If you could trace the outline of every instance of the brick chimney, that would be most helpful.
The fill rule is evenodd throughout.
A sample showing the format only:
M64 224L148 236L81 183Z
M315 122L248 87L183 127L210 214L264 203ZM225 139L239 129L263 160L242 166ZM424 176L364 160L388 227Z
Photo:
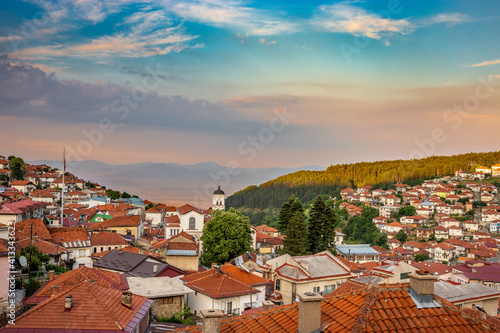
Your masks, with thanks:
M69 309L68 310L72 308L73 303L72 302L72 297L71 295L67 295L65 298L65 309Z
M321 328L321 304L323 300L322 296L315 293L308 292L304 293L298 293L299 301L299 307L298 330L299 333L319 333Z
M221 320L223 316L224 315L222 311L218 309L212 309L210 310L201 310L200 312L203 318L202 331L202 333L220 333L221 331Z
M50 270L49 273L49 281L52 281L54 278L54 270Z
M417 307L425 307L423 308L435 307L434 300L434 283L436 278L432 274L431 276L427 270L421 270L414 273L409 273L410 281L410 295L415 302L418 302Z
M122 305L127 306L125 307L131 308L132 306L132 293L129 291L123 291L122 293L122 297L121 301Z
M263 302L262 300L262 306L263 310L268 310L272 308L273 308L274 304L274 303L268 300L264 300Z

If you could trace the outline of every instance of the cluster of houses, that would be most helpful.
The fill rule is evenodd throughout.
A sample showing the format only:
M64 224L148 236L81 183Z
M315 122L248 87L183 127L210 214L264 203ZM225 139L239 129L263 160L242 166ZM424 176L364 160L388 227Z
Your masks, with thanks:
M276 229L263 225L253 228L253 252L246 252L222 265L201 266L199 258L202 250L200 237L213 209L225 209L225 193L219 188L214 191L212 208L204 209L190 205L170 206L136 198L112 200L101 186L86 188L86 182L69 175L70 185L64 193L58 178L48 180L47 175L57 173L48 166L28 166L25 181L12 181L2 190L0 211L0 267L8 267L8 226L14 224L17 252L31 244L50 257L50 265L67 267L68 271L60 274L49 271L41 288L28 297L16 299L26 312L17 314L14 323L3 323L5 332L44 330L75 332L83 328L98 331L148 332L152 331L215 332L264 331L275 332L364 331L371 327L373 331L410 330L491 332L500 330L500 322L497 318L500 295L500 265L497 259L499 239L478 229L486 223L456 220L451 211L466 190L458 192L458 184L425 184L414 188L401 184L391 191L374 190L369 187L343 190L344 207L352 216L360 213L354 201L362 201L375 207L393 207L373 221L389 234L395 235L397 228L437 231L441 228L448 231L444 241L409 242L401 243L391 236L390 249L364 244L344 245L342 232L336 235L336 255L328 251L303 256L277 255L283 244L283 237ZM181 312L187 305L198 325L170 324L166 326L150 321L173 316ZM413 205L433 212L391 221L402 205ZM484 184L478 191L467 186L473 198L484 191L496 197L496 188ZM470 240L449 233L455 226L474 233ZM382 319L361 320L360 314L373 308ZM8 310L8 287L0 291L0 306ZM481 218L497 210L493 198L490 205L483 207ZM415 263L415 254L427 254L430 260ZM442 204L449 205L450 213L446 214L436 207ZM55 205L66 193L64 209ZM440 261L457 259L457 265L451 266ZM0 281L7 281L6 269L0 272ZM430 325L428 308L437 319ZM488 226L497 220L491 215ZM465 201L462 216L468 211ZM395 313L396 307L408 310ZM435 220L439 225L428 229ZM444 197L450 204L435 197Z

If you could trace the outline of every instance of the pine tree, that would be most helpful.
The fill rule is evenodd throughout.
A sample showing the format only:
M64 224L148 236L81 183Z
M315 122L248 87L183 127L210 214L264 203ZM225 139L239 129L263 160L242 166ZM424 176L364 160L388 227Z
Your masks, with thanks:
M287 236L284 241L284 246L283 253L287 253L292 256L302 255L306 254L307 248L307 228L304 215L298 210L288 223L287 232Z
M335 234L336 216L334 212L331 208L326 206L324 201L321 196L318 196L312 206L310 213L308 240L310 253L315 253L326 250L333 250L335 243Z
M289 223L297 211L303 214L304 210L302 204L299 200L292 195L287 202L283 203L282 207L279 214L279 220L278 225L280 230L282 234L286 234Z

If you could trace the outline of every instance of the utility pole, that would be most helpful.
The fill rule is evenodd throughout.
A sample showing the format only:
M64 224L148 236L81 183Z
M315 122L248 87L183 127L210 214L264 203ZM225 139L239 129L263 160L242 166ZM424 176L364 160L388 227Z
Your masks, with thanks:
M31 279L31 262L32 252L33 234L33 223L31 223L30 226L30 246L29 253L28 270L28 278Z

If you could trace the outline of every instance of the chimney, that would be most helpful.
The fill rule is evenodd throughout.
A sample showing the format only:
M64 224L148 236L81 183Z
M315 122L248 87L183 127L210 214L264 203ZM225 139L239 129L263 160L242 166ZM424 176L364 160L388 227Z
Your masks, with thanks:
M154 265L153 268L153 272L156 273L158 272L158 265Z
M434 304L434 287L435 277L429 274L428 270L420 270L416 272L409 274L410 280L410 295L413 300L416 304L418 308L425 308L436 307L436 304Z
M123 291L122 293L122 297L121 301L122 305L127 306L125 307L131 308L132 306L132 293L129 291Z
M54 278L54 270L50 270L49 273L49 281L52 281Z
M274 303L268 300L264 300L263 302L262 300L262 306L263 310L268 310L272 308L273 308L274 304Z
M139 251L140 254L144 254L144 249L142 248L140 248Z
M51 287L52 291L52 296L56 295L58 292L58 287L59 286L55 285Z
M65 309L71 309L72 307L72 297L71 295L67 295L65 298Z
M123 252L122 249L120 249L119 252L120 256Z
M299 293L299 307L298 330L299 333L313 333L320 332L321 326L321 304L323 300L322 296L315 293L308 292L304 293Z
M212 309L210 310L202 310L200 311L203 318L202 331L202 333L220 333L221 331L221 320L223 316L223 312L221 310L217 309Z

